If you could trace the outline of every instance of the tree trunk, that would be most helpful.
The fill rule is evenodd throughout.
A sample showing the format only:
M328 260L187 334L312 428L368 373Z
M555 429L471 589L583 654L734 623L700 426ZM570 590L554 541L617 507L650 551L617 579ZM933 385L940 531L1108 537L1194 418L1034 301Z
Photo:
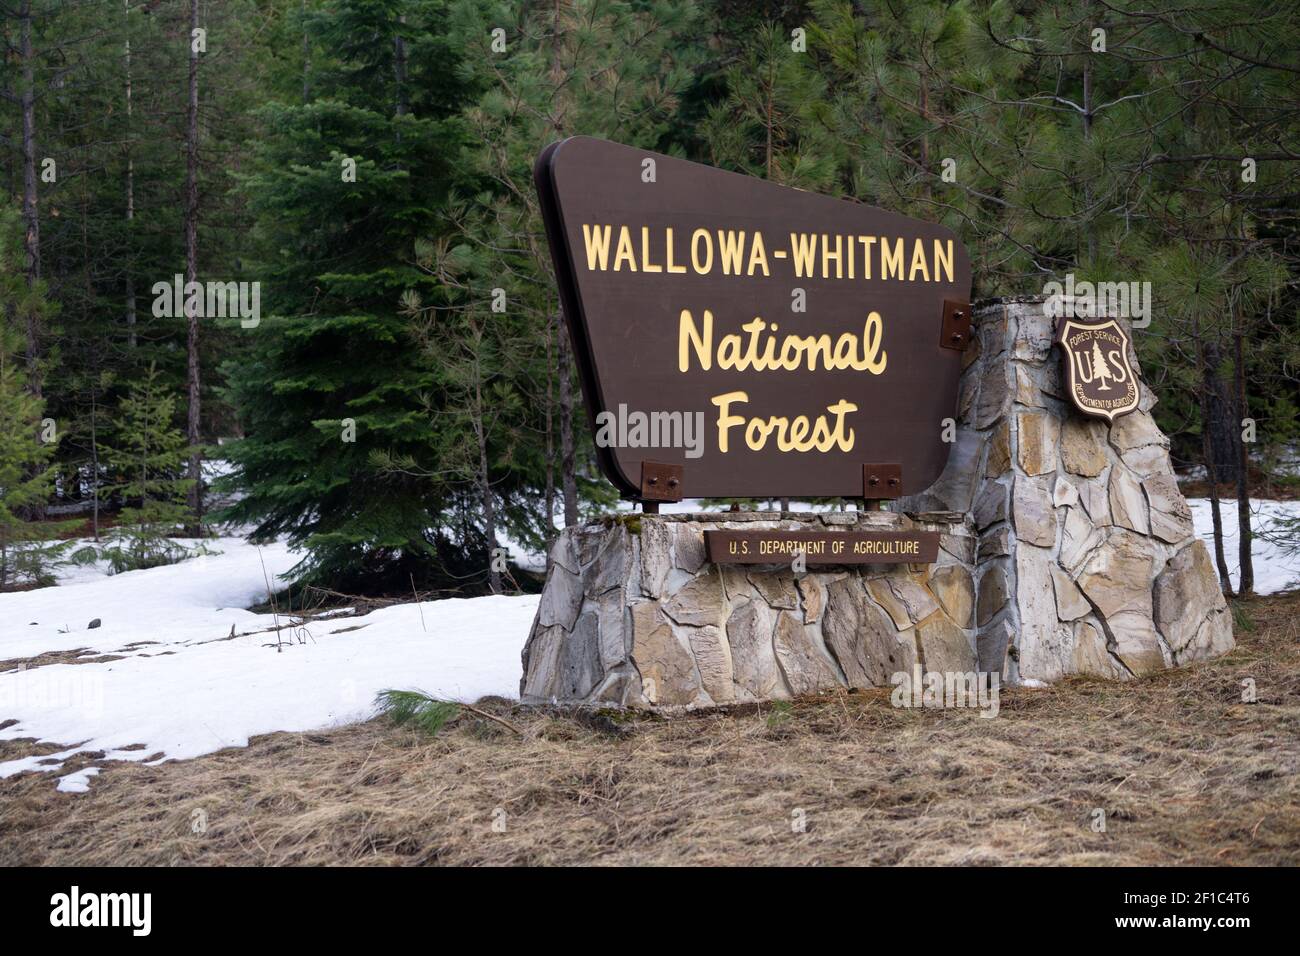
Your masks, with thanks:
M303 71L302 80L302 101L305 105L311 101L310 90L311 69L310 40L304 19L304 26L302 38ZM305 15L307 9L307 0L302 0L302 10Z
M26 286L30 291L39 281L41 268L37 184L37 141L35 117L35 85L31 1L23 0L19 12L20 22L20 53L22 64L22 88L20 96L22 119L22 148L24 171L23 207ZM26 314L26 385L29 392L38 399L43 395L40 372L41 342L40 315L32 306Z
M555 475L554 466L554 393L553 389L554 373L553 346L557 331L562 332L559 328L560 314L556 312L548 325L546 333L546 366L545 431L545 476L544 499L546 541L548 545L554 536Z
M922 177L922 187L926 200L930 200L932 193L931 189L930 168L930 153L928 129L920 136L920 154L921 168L927 174ZM919 98L919 107L923 124L928 124L930 115L928 79L923 69L919 74L920 83Z
M135 216L134 187L134 172L132 148L132 133L133 99L130 37L125 40L125 93L126 127L125 145L126 155L126 174L125 191L128 253L126 257L125 277L127 341L128 348L133 349L137 346L136 325L137 320L135 295L132 271L135 259L135 246L133 224ZM124 0L128 29L130 13L130 0Z
M557 311L555 321L556 360L554 368L558 382L558 394L561 484L565 528L578 524L578 504L575 471L573 421L574 402L572 390L570 344L561 311ZM561 1L555 0L552 8L550 64L550 81L556 93L553 109L553 119L556 135L562 134L565 126L566 96L559 95L565 81L565 74L560 62L560 42L564 27L561 21ZM553 528L553 521L548 511L548 525Z
M491 488L483 405L480 385L476 382L475 391L475 413L474 425L478 449L478 479L484 523L484 531L488 546L489 570L488 576L490 589L493 594L502 593L502 581L500 573L496 567L499 546L495 534L495 508Z
M495 511L491 496L491 491L489 481L480 478L480 493L484 515L485 525L485 531L488 541L488 555L489 559L488 572L489 587L492 594L499 594L503 592L502 577L496 566L499 547L495 535Z
M1090 52L1084 52L1084 58L1082 80L1082 128L1084 142L1090 141L1092 120L1092 75L1090 67ZM1097 231L1085 221L1083 224L1086 231L1086 241L1088 253L1088 260L1090 264L1095 261L1097 253ZM1084 190L1084 207L1091 219L1091 189L1085 179Z
M197 282L198 156L198 56L194 36L199 24L198 0L190 0L190 33L186 143L185 224L186 268L186 283ZM191 533L197 536L201 533L202 505L201 470L202 460L200 423L201 419L201 391L199 349L200 336L198 312L193 303L194 297L186 296L187 343L187 380L188 402L187 437L190 447L188 476L192 483L188 495L188 502L192 518Z
M1209 442L1207 458L1212 461L1217 483L1236 482L1239 459L1237 448L1237 437L1240 426L1234 419L1239 417L1236 411L1235 402L1217 371L1222 365L1221 350L1216 342L1210 342L1205 347L1205 370L1204 387L1208 393L1203 397L1207 408L1205 425Z
M97 543L100 539L99 516L99 482L100 478L97 436L97 405L95 393L95 387L92 383L91 398L91 471L90 481L92 494L92 518L93 540Z
M564 503L564 527L571 527L578 523L578 506L575 467L575 455L573 425L574 402L572 393L570 349L567 334L557 336L557 373L559 384L560 431L562 488Z
M1232 586L1224 549L1222 519L1218 493L1218 478L1211 436L1211 394L1215 386L1213 367L1207 362L1204 348L1199 343L1200 335L1198 327L1193 333L1198 341L1197 355L1203 384L1200 393L1203 447L1211 508L1215 559L1222 591L1226 595L1232 595Z
M1239 419L1234 430L1239 455L1236 484L1238 509L1239 549L1239 568L1238 595L1244 597L1252 594L1254 581L1252 549L1252 533L1250 523L1251 509L1248 485L1249 463L1247 446L1242 431L1248 412L1247 392L1245 380L1243 334L1239 322L1234 332L1234 374L1239 412Z
M407 113L406 90L407 58L404 39L400 31L405 23L405 15L398 15L398 30L394 39L394 65L396 92L395 112L397 116L403 116ZM398 136L400 142L400 129Z
M769 88L766 101L766 132L765 155L765 178L770 180L772 172L773 150L773 105L771 88Z

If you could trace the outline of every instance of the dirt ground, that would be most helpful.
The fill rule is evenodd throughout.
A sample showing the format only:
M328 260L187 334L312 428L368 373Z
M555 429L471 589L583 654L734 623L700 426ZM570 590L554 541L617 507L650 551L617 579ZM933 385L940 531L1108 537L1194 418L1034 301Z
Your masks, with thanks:
M1125 685L1074 679L1046 689L1003 691L999 716L982 719L975 710L896 710L885 691L825 697L772 707L681 718L615 720L525 710L498 699L479 703L514 729L466 712L434 739L380 720L321 733L269 735L207 757L155 766L109 763L83 795L57 793L52 775L29 773L0 782L0 864L1084 864L1300 864L1300 593L1245 602L1237 607L1238 648L1227 658ZM56 748L11 741L0 745L0 758ZM1241 700L1246 678L1255 680L1257 702ZM1105 833L1094 830L1098 808L1105 812Z

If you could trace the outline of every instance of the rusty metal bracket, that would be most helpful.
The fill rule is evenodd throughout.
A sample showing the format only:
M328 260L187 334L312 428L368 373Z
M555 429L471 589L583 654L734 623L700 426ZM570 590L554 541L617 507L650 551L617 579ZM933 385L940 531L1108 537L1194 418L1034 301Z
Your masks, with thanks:
M863 498L872 501L896 498L900 496L902 478L901 465L896 463L872 463L863 465Z
M683 497L682 486L684 467L679 464L669 464L642 460L641 465L640 488L640 499L643 503L674 502L681 501Z
M941 347L963 352L969 346L972 335L971 303L945 299L943 309L940 343Z

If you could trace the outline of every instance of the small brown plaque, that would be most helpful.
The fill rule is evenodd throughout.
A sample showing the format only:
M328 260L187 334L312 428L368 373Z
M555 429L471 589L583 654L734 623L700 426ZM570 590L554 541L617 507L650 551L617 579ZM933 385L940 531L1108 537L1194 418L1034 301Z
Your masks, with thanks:
M772 530L746 531L712 530L704 533L707 559L711 562L725 564L789 564L802 552L807 565L894 564L929 564L938 560L939 533L922 531L884 532L811 532Z
M1104 418L1109 422L1138 408L1140 393L1136 376L1128 357L1130 341L1124 329L1114 319L1085 321L1063 317L1058 320L1056 339L1061 347L1068 392L1074 406L1085 415Z

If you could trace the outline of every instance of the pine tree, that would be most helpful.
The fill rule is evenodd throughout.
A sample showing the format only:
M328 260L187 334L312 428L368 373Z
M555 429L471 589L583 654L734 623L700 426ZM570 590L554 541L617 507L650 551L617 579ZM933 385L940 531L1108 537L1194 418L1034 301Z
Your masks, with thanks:
M1091 381L1101 382L1097 390L1102 391L1110 390L1109 381L1112 377L1105 358L1098 342L1094 341L1090 358Z
M43 586L54 583L53 572L62 559L67 546L56 539L71 529L75 522L35 521L50 493L56 468L51 464L59 436L55 423L44 417L44 402L27 388L23 339L17 328L28 316L48 314L42 280L30 286L25 272L22 224L15 209L0 207L0 590L31 585Z
M836 174L840 164L839 148L817 115L825 110L826 81L805 49L794 49L795 43L783 26L770 22L754 31L758 41L746 43L738 53L738 62L725 72L726 95L711 107L699 130L710 165L800 188L824 192L837 191Z
M35 143L40 276L47 290L44 314L14 319L17 331L31 330L46 416L57 419L62 437L53 459L60 466L51 503L91 510L97 418L125 394L126 385L152 361L170 385L186 378L186 317L153 314L149 288L184 271L184 149L188 60L190 48L189 0L34 0L30 3L34 93L31 104ZM233 199L234 174L241 169L243 141L254 129L248 103L261 101L262 64L271 62L267 23L281 16L276 3L225 0L201 5L201 26L206 29L199 147L199 264L203 279L255 278L238 274L241 247L247 235L245 210ZM0 38L11 47L11 57L0 73L0 170L15 206L22 203L28 162L20 134L27 110L21 59L12 55L21 44L26 16L0 18ZM216 361L236 358L244 334L235 321L204 322L202 343L204 436L230 434L234 428L231 408L219 400Z
M488 588L493 594L503 591L502 562L498 560L501 500L493 481L504 468L508 470L527 415L521 393L510 380L510 363L507 356L512 344L502 333L508 328L491 314L481 316L470 310L448 323L434 310L423 309L413 292L405 298L406 313L418 322L414 333L429 364L438 368L439 401L436 406L430 400L431 431L441 439L437 472L420 475L439 484L451 481L467 483L478 498L481 540L472 542L474 554L484 553ZM377 453L373 458L391 472L420 476L418 463L409 457L395 461L388 453Z
M1236 479L1242 588L1249 591L1252 575L1244 418L1266 415L1265 389L1280 387L1294 394L1297 287L1295 168L1300 159L1294 97L1298 21L1289 11L1236 0L1214 0L1178 10L1097 3L949 3L931 0L866 8L838 0L817 2L809 47L827 77L832 127L851 163L851 195L947 224L961 234L971 253L977 295L1040 291L1045 280L1149 281L1154 294L1151 326L1134 338L1148 381L1162 383L1156 414L1182 464L1200 458L1209 472L1216 557L1225 590L1228 583L1217 491L1218 481Z
M29 521L26 516L34 506L42 504L49 494L55 469L50 463L56 442L42 440L42 433L48 437L52 426L43 424L42 402L27 391L17 347L17 336L0 326L0 591L31 585L44 586L54 584L53 571L61 561L68 545L57 540L59 534L70 529L76 522Z
M447 40L443 0L343 0L310 8L284 25L286 34L305 38L306 49L295 70L283 70L281 95L258 112L262 128L243 187L258 222L253 238L266 301L276 309L252 335L254 354L230 368L230 399L241 411L244 438L223 447L235 467L229 482L245 495L214 518L251 526L255 542L283 536L308 551L293 577L343 590L410 589L410 578L427 583L463 576L470 560L458 544L457 493L444 484L386 470L373 459L376 452L414 461L424 472L437 472L440 438L430 430L427 397L437 403L436 370L419 351L400 301L409 289L431 302L446 301L435 280L413 264L415 240L444 234L443 208L456 175L453 164L466 139L456 112L467 96L456 50ZM469 566L484 567L481 551ZM301 75L310 62L310 85Z
M654 149L664 149L672 139L679 99L694 80L693 68L700 63L698 10L690 3L650 6L604 0L564 0L509 15L504 6L463 1L454 5L453 37L466 48L465 65L481 94L464 115L474 140L459 159L474 176L449 214L458 228L453 238L422 244L420 262L456 295L444 304L454 325L456 312L485 310L495 288L504 294L505 312L492 314L488 334L510 347L503 349L504 379L532 417L514 428L508 469L500 456L492 486L520 493L500 495L503 521L520 542L543 549L555 535L554 492L559 484L564 525L577 523L584 509L601 509L613 500L609 485L594 472L594 455L577 394L574 369L532 176L533 163L544 145L571 135L590 135Z
M189 450L185 436L174 424L176 401L166 390L157 369L151 365L121 402L116 441L104 457L119 479L105 491L120 494L128 504L119 514L119 524L109 533L109 543L98 555L108 560L115 573L173 563L194 552L172 539L183 532L190 518L186 500L193 480L184 476Z

